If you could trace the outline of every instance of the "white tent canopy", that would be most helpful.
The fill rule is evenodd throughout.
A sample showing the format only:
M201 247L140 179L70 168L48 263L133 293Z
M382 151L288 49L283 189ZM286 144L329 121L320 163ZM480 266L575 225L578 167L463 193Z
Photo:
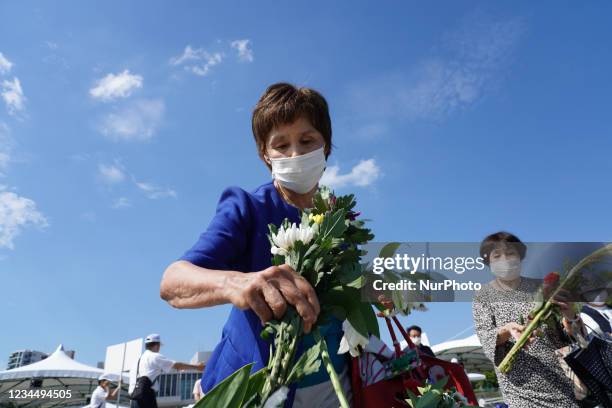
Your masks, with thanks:
M35 363L0 372L0 380L23 378L58 377L73 377L90 378L97 379L103 373L102 369L91 367L76 361L71 358L66 354L61 344L54 352L45 359Z
M27 406L51 406L58 407L65 406L84 405L97 385L97 379L104 371L98 368L89 366L74 360L66 354L61 344L54 352L45 359L32 364L5 371L0 371L0 401L6 400L10 390L36 389L41 390L70 390L72 395L68 398L57 400L46 398L30 400L18 400L19 404L28 402ZM32 388L31 383L32 379L43 380L39 387ZM127 375L123 375L123 382L128 383ZM115 374L117 381L120 375Z
M474 334L466 338L448 341L433 346L432 349L437 357L445 360L449 360L454 357L458 358L464 365L467 372L482 372L494 369L492 362L486 357L482 349L482 346L476 334Z

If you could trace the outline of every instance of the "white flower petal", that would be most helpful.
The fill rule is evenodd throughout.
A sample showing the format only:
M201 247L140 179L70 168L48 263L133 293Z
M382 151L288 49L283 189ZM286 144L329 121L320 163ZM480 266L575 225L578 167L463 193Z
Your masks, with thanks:
M344 333L342 340L341 338L340 346L338 352L339 354L346 353L346 350L350 352L351 356L355 357L359 356L360 352L358 347L360 346L364 348L368 345L369 339L363 336L352 326L348 320L344 320L343 325L342 324Z

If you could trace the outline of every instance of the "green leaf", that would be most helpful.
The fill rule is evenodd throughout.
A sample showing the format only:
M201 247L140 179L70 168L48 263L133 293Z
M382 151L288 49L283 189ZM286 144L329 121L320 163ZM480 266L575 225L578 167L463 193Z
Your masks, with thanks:
M362 275L361 265L358 263L350 263L346 264L343 264L338 272L334 274L334 278L338 283L346 285L347 284L354 281Z
M362 302L361 305L361 313L365 321L368 332L380 338L379 328L378 321L370 303ZM365 336L368 337L370 336Z
M285 257L281 255L274 255L272 259L272 265L277 266L281 265L285 263Z
M275 333L275 328L270 324L266 324L260 334L260 336L263 340L267 341L271 341Z
M449 378L449 376L444 376L444 377L437 381L433 386L433 388L443 390L447 383Z
M320 369L321 361L319 357L321 352L320 343L317 343L301 355L292 368L285 384L283 385L288 385L295 382L299 382L304 376L317 372Z
M310 258L313 253L319 249L319 246L316 244L311 244L308 249L304 255L305 258Z
M423 395L419 398L417 403L416 408L427 408L436 407L440 398L439 396L433 393L430 392Z
M363 276L358 276L356 279L350 282L346 283L345 287L346 286L353 288L360 289L363 287L365 282Z
M325 264L324 262L324 258L320 257L318 259L317 257L314 263L314 271L318 272L322 271L323 268Z
M219 383L194 405L194 408L214 407L233 408L239 408L241 405L248 387L249 375L253 362L244 366Z
M346 286L341 286L332 288L321 295L321 303L331 308L332 312L338 317L339 308L346 314L346 318L357 331L367 339L371 333L379 336L378 322L375 315L369 303L361 301L361 295L359 289Z
M336 238L341 236L346 229L346 225L345 221L346 211L343 209L338 209L333 214L325 216L320 226L320 234L319 236L322 241L328 238Z
M397 242L394 242L387 244L381 249L379 253L379 257L384 258L388 258L393 257L395 253L400 246L401 244Z
M254 373L251 375L248 381L248 385L244 396L242 401L248 401L261 392L266 379L267 369L263 368Z
M313 207L314 211L318 214L324 214L328 209L327 203L320 193L318 193L314 195L313 200Z
M365 338L369 338L368 325L361 313L361 307L359 304L358 306L347 310L347 319L351 325L355 328L355 330Z
M408 402L411 407L414 408L415 408L417 403L418 403L418 398L410 389L406 390L408 395L410 399Z

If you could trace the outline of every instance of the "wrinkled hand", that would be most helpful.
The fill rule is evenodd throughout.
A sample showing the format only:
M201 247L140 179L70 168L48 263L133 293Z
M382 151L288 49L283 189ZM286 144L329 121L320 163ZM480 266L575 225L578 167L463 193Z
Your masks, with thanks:
M262 271L242 274L239 288L233 297L232 302L235 306L243 310L250 309L265 323L273 318L281 319L286 312L288 304L293 305L303 320L305 333L309 333L320 312L320 306L315 291L308 281L299 275L288 265L272 266Z

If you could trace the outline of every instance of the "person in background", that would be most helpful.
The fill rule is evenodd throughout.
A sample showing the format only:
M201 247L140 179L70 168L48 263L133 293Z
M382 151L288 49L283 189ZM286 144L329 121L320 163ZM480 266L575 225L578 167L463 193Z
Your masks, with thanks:
M111 391L110 390L111 381L110 377L106 374L102 374L98 379L98 385L92 394L90 403L88 408L105 408L107 400L115 400L118 395L120 390L118 387Z
M451 358L450 362L456 364L460 365L461 367L465 369L464 362L455 357L452 358Z
M147 376L152 384L150 388L145 390L143 399L132 399L131 404L131 408L157 408L156 396L159 388L158 378L160 374L167 373L172 369L181 370L195 370L202 371L204 368L204 362L196 365L173 361L160 354L161 338L159 334L151 334L145 338L145 350L136 363L130 370L129 392L130 396L135 389L138 378Z
M527 345L518 354L511 370L503 374L496 368L525 330L524 322L532 310L541 281L523 276L522 262L527 255L527 246L515 235L501 231L488 236L481 242L480 255L495 278L476 292L472 305L472 309L476 332L482 345L484 354L494 365L500 388L505 401L511 408L531 408L535 407L554 408L578 408L572 384L561 368L555 351L572 343L567 335L573 335L575 324L581 324L572 303L561 297L553 299L563 316L561 324L548 326L543 329L541 338L532 333Z
M413 325L409 327L408 326L407 331L411 341L417 348L421 353L428 355L432 357L436 357L434 353L430 347L423 344L421 339L422 331L421 326Z
M612 287L610 284L600 280L595 280L587 286L583 292L583 297L586 302L581 309L580 318L582 319L588 335L591 336L596 333L603 338L612 339Z
M199 401L203 396L204 395L201 388L201 378L200 378L194 383L194 387L192 393L193 393L193 397L195 402Z

